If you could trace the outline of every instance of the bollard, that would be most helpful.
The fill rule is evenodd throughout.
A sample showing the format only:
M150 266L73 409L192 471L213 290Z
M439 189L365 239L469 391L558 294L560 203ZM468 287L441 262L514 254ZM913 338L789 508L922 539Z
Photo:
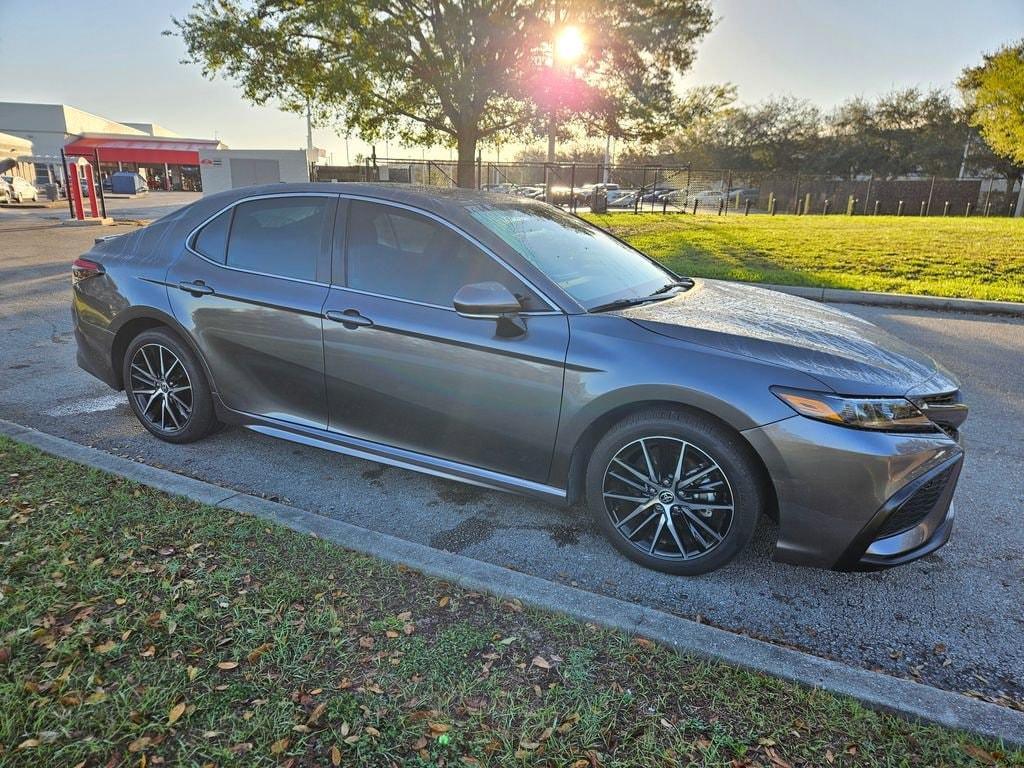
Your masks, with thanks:
M774 192L769 194L768 205L768 212L770 216L774 216L776 211L776 198Z
M850 216L854 215L856 204L856 199L853 195L849 195L847 203L846 215Z
M724 208L724 197L720 198L719 202L718 211L718 215L722 215Z
M897 217L901 217L903 215L904 207L904 201L899 199L897 209L897 214L896 212Z
M752 201L748 198L745 203L745 207L744 214L745 216L749 216Z
M927 203L926 201L922 200L920 208L920 214L918 215L922 216L922 217L926 215L926 211Z
M950 205L950 201L946 200L944 204L943 211L943 215L944 217L949 215Z
M991 213L991 202L988 202L985 207L985 211L984 215L985 217L989 217Z
M804 213L810 215L812 208L811 195L808 191L805 196L804 205L803 209Z
M973 204L970 202L966 203L965 217L969 218L971 216L973 208Z
M822 210L823 215L829 214L831 207L831 200L828 198L826 198L823 205L823 212Z
M873 215L876 215L875 216L879 215L880 209L880 200L876 199L874 204L873 211Z
M693 215L696 216L698 209L699 200L695 198L693 202Z

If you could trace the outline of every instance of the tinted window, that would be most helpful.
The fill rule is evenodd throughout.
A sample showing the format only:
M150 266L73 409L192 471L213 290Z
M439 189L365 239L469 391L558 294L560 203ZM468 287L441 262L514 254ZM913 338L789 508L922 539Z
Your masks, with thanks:
M350 207L347 256L347 285L352 288L386 296L413 300L450 308L454 295L463 285L496 280L522 299L525 308L542 308L518 279L496 261L452 229L430 218L395 207L354 200Z
M227 265L263 273L308 280L316 280L316 266L323 247L323 237L328 218L328 211L333 211L334 198L293 196L249 201L235 206L227 252Z
M207 223L198 233L193 244L194 249L211 260L223 264L225 260L227 239L232 211L229 209Z
M503 240L586 308L591 308L615 299L644 297L677 279L641 254L581 219L553 207L539 204L510 202L506 204L476 206L470 210L471 215Z

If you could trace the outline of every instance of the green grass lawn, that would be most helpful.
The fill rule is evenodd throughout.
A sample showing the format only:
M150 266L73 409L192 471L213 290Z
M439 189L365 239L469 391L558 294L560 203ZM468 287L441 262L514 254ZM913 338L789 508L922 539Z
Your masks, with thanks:
M1024 220L1003 218L946 218L888 217L725 215L649 214L616 213L585 216L682 274L743 281L996 300L1024 301Z
M301 765L418 766L538 765L553 766L915 766L1022 765L1024 757L958 734L868 711L853 702L752 673L679 655L652 643L459 588L248 517L176 498L0 439L0 765L9 766Z

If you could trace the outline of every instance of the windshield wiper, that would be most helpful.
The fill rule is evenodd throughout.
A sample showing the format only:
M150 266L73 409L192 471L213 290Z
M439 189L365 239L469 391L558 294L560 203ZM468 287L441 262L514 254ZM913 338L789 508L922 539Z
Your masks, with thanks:
M667 284L647 296L641 297L622 298L598 305L588 310L590 312L601 312L633 306L648 302L662 300L669 298L665 294L677 288L692 288L694 282L690 281L681 281Z
M676 288L692 288L694 284L692 280L683 280L681 281L669 283L658 289L651 294L651 296L660 295L668 292Z

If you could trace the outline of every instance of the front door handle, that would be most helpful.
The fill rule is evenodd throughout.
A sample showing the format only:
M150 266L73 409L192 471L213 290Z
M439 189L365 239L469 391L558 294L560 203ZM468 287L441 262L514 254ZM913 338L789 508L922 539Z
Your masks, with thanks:
M214 289L201 280L197 280L192 282L183 281L178 283L178 289L188 292L192 295L197 297L214 293Z
M343 311L329 310L324 315L325 318L334 322L342 323L345 328L354 329L361 326L365 327L374 325L371 319L362 316L356 309L347 309Z

